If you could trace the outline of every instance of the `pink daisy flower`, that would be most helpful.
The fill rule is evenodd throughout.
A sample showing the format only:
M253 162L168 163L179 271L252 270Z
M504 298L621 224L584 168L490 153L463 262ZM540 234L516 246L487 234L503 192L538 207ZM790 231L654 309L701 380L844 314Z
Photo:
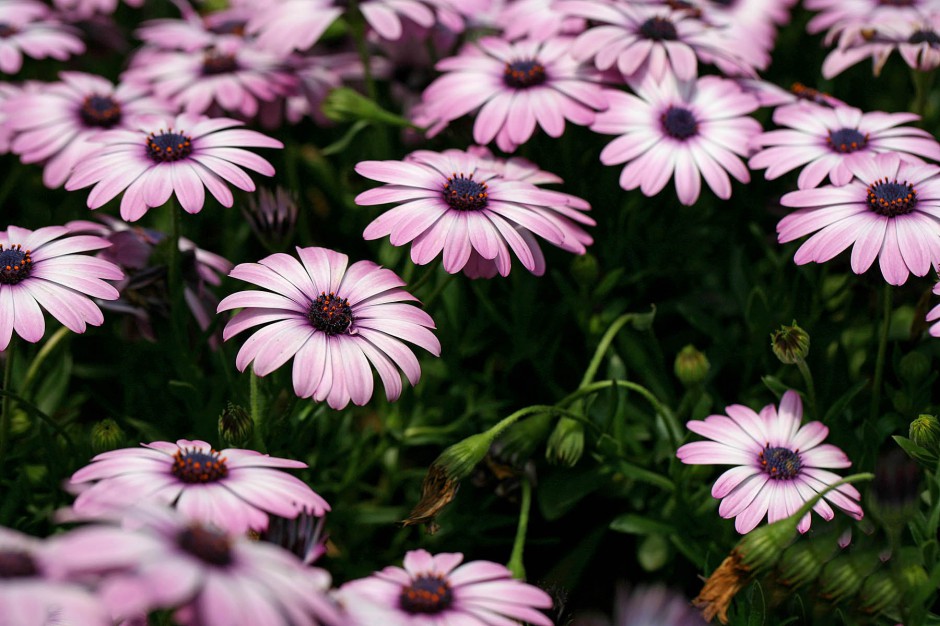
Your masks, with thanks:
M146 49L136 56L129 69L122 74L122 80L145 87L169 101L175 107L189 113L203 113L212 114L219 111L251 118L257 115L262 102L271 102L296 90L298 85L297 78L287 68L281 58L261 50L238 38L228 37L199 53L182 50L162 50Z
M929 311L926 317L926 321L930 322L934 322L929 329L930 334L935 337L940 337L940 305L937 305ZM933 293L936 295L940 295L940 281L933 287Z
M720 476L711 490L713 497L720 499L719 513L724 519L735 517L735 529L742 534L751 532L766 515L769 523L791 516L808 500L841 478L829 468L846 468L852 465L845 453L833 445L822 443L828 434L828 428L816 420L800 427L803 410L799 394L789 389L782 397L779 408L769 404L758 413L745 406L733 405L726 407L726 415L711 415L703 421L688 421L687 425L690 430L712 441L687 443L677 450L677 456L683 463L701 465L737 465ZM830 502L855 519L861 519L860 493L848 483L826 494L812 509L827 521L835 517ZM798 530L804 534L811 526L811 514L807 513L798 523Z
M570 0L555 4L555 10L564 15L584 18L600 25L588 29L579 36L571 49L572 56L579 61L593 60L598 70L604 71L616 67L625 78L641 78L648 72L657 80L663 80L669 74L674 74L684 81L694 79L698 74L698 61L710 62L714 58L720 58L727 63L737 67L745 74L753 74L745 62L731 53L731 48L722 49L710 25L701 20L694 11L679 9L661 3L615 3L602 0Z
M45 321L40 306L73 332L84 333L87 324L95 326L102 324L104 319L100 310L90 297L112 300L118 298L118 291L104 280L120 280L124 274L113 263L78 253L105 248L110 245L104 238L90 236L65 237L71 231L63 226L49 226L33 231L12 225L0 233L0 351L6 350L14 332L28 342L38 342L45 332Z
M55 188L63 185L73 167L97 151L95 139L102 131L112 128L130 128L129 119L144 114L167 114L170 110L165 103L151 97L144 89L124 84L116 86L102 77L76 72L61 72L61 82L44 86L38 93L22 95L2 105L6 127L15 134L11 149L26 163L45 162L43 180L46 187Z
M940 161L940 144L926 131L902 124L921 119L917 115L910 113L863 112L855 108L844 106L830 108L804 103L800 106L790 106L776 109L773 120L778 124L789 128L764 132L753 140L753 145L763 148L748 161L752 169L766 169L765 178L772 180L798 167L802 167L797 183L801 190L816 187L827 177L836 186L844 185L852 179L852 166L879 153L894 152L904 161L923 165L922 157Z
M183 517L168 508L144 506L126 511L123 516L125 528L101 524L82 527L63 535L59 541L59 565L76 575L97 580L98 595L119 620L158 609L175 609L172 622L184 626L203 626L220 623L229 626L276 625L307 626L339 626L344 623L336 606L327 596L331 581L329 574L321 569L304 566L292 553L272 544L253 540L240 533Z
M3 609L0 621L5 626L47 626L54 623L87 626L111 626L113 622L109 613L99 599L81 586L67 581L58 558L63 552L61 545L56 539L43 541L6 528L0 527L0 594L0 605ZM90 547L86 544L81 547L87 551Z
M364 626L377 623L374 619L376 610L382 610L382 623L392 626L436 626L440 624L460 624L464 626L489 626L496 623L507 625L523 622L537 626L552 626L552 621L540 609L551 609L552 601L549 595L537 587L515 579L505 566L487 561L474 561L463 563L463 553L443 553L432 555L424 550L413 550L405 555L403 567L389 566L367 578L352 581L342 586L339 593L341 601L350 613L354 624Z
M760 123L746 115L758 109L757 98L741 90L734 81L711 76L688 82L679 82L670 74L664 81L657 81L649 77L634 87L636 96L617 91L607 91L610 108L599 115L592 128L595 132L621 135L602 150L599 160L606 165L627 164L620 175L620 186L628 190L639 188L647 197L658 194L674 174L676 191L682 204L691 205L699 198L702 176L714 193L723 199L729 199L732 189L728 173L741 182L749 182L749 171L740 157L748 155L751 139L761 131Z
M791 192L781 198L781 205L801 209L783 218L777 226L778 242L785 243L815 232L797 251L794 259L798 266L812 261L825 263L852 245L851 268L857 274L865 273L877 256L885 280L894 285L903 285L910 273L924 277L940 260L940 168L932 165L919 165L903 162L896 153L885 153L850 165L855 179L841 187L828 186Z
M227 9L202 15L191 9L186 11L182 19L169 18L150 20L142 24L133 34L152 48L164 50L182 50L192 52L213 46L227 38L244 36L247 23L253 12L245 7L233 7Z
M899 35L897 45L900 55L911 68L921 71L930 71L940 67L940 10L935 10L913 21L905 22Z
M244 149L248 147L282 148L281 142L254 131L237 128L242 122L224 118L214 119L183 113L175 118L143 117L135 120L136 130L111 130L98 136L99 152L77 165L64 187L70 191L94 185L87 202L88 208L97 209L126 190L120 204L121 217L128 221L137 221L151 208L165 204L174 192L184 210L190 213L198 213L203 208L206 187L222 206L232 207L233 197L225 181L245 191L253 191L256 187L242 166L270 177L275 171L268 161Z
M24 54L35 59L41 59L49 57L62 61L72 55L84 52L85 48L75 29L52 18L50 9L43 4L32 0L0 0L0 72L11 74L21 70Z
M282 0L269 2L257 2L254 6L254 13L246 27L246 31L256 38L258 47L284 57L294 51L304 51L313 46L332 23L343 14L343 9L333 4L331 0Z
M390 270L384 269L369 261L360 261L348 266L348 256L323 248L296 248L300 261L283 253L272 254L258 262L237 265L229 276L255 284L271 291L244 291L227 296L219 305L218 312L242 308L226 325L222 336L226 340L247 329L263 324L269 324L253 334L239 350L235 366L242 372L253 362L253 373L263 377L293 358L293 388L298 396L327 402L333 409L343 409L350 401L359 406L366 404L373 394L373 367L382 381L389 401L397 400L402 390L400 369L414 386L420 378L420 366L414 354L404 341L414 343L438 357L441 344L431 331L436 326L429 315L409 302L417 300L401 288L405 283Z
M146 502L158 502L173 506L189 519L213 525L234 534L265 530L268 525L268 513L292 519L307 509L322 517L330 508L326 501L302 481L280 470L284 468L298 469L307 467L306 463L261 454L252 450L232 449L216 451L205 441L180 439L176 442L154 442L139 448L118 449L97 455L90 464L74 473L67 487L79 492L72 508L78 516L91 517Z
M443 252L443 266L449 274L464 270L472 277L494 275L493 269L504 277L511 271L511 250L527 269L537 275L544 274L545 261L535 235L572 253L583 254L591 238L578 224L595 224L583 212L590 207L585 201L566 194L540 189L527 182L513 181L499 175L487 161L455 149L441 154L425 151L413 153L404 161L368 161L359 163L355 169L362 176L388 184L359 194L354 201L364 206L405 202L380 216L367 226L363 235L368 240L389 236L393 246L412 242L411 259L418 265L427 264Z
M435 68L446 73L428 86L423 95L422 118L429 122L449 122L479 109L473 128L474 141L482 145L494 139L502 151L511 152L530 138L538 125L550 136L559 137L564 131L566 120L579 125L590 125L595 120L595 111L606 109L607 104L602 88L595 82L595 75L578 64L569 54L570 39L554 38L543 41L525 40L512 43L493 37L485 37L464 47L459 56L447 58L439 62Z

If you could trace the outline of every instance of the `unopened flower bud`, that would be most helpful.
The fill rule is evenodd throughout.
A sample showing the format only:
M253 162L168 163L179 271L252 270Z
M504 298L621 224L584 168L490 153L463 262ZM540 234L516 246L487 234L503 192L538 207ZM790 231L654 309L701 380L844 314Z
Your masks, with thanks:
M829 543L817 540L810 540L804 538L785 550L777 566L777 578L780 583L793 589L797 589L816 579L820 574L828 556L832 552L833 546Z
M880 613L893 606L898 602L901 593L889 571L883 569L875 572L864 581L859 595L860 607L863 612L874 615Z
M684 387L692 387L702 383L706 378L710 368L710 363L705 355L690 344L684 347L677 355L674 364L674 373Z
M930 372L930 358L923 353L914 351L905 355L899 360L898 371L899 377L905 382L912 384L920 382L928 376Z
M111 419L104 419L93 426L91 432L91 444L93 451L97 454L123 447L125 443L125 433L117 423Z
M570 264L570 271L575 280L582 285L589 286L593 285L597 280L599 276L599 266L597 258L593 255L589 253L574 256Z
M819 579L819 590L820 596L832 602L837 603L854 595L860 590L864 580L864 575L860 570L854 558L843 554L827 563Z
M412 127L411 123L403 118L384 109L364 95L348 87L338 87L329 92L323 102L321 108L325 116L332 121L339 122L357 121L361 120L402 127Z
M249 413L241 407L229 402L218 419L218 431L221 439L228 447L243 447L251 440L254 429L254 424Z
M791 326L783 326L778 330L771 334L771 346L778 359L785 364L794 364L807 358L810 346L810 336L793 321Z
M909 430L909 438L916 444L932 453L936 454L940 453L940 422L935 416L927 414L922 414L911 422Z
M561 418L557 424L548 441L546 453L547 460L572 468L582 457L584 449L584 427L580 422L567 418Z
M268 248L280 250L284 248L292 235L298 214L298 210L295 200L283 187L277 187L275 191L265 188L259 188L256 193L249 196L246 206L242 208L242 213L257 236Z

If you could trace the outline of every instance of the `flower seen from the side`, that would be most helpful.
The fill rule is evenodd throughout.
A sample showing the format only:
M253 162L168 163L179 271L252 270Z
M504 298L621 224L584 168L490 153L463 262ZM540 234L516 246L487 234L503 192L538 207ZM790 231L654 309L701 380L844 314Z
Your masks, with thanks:
M299 259L283 253L273 254L256 263L244 263L235 267L230 276L265 289L238 292L227 297L219 304L218 312L241 309L226 325L223 334L225 341L248 329L264 324L240 347L235 366L242 372L251 364L255 375L266 376L293 358L292 378L294 391L299 397L325 401L333 409L341 409L351 401L361 407L373 396L373 368L377 371L390 401L396 400L402 391L401 370L413 386L420 379L420 364L406 341L419 346L436 356L440 354L440 343L431 331L436 327L430 316L412 303L417 299L403 289L404 283L396 274L369 261L361 261L348 265L348 256L323 248L296 248Z
M443 553L432 555L423 549L407 552L402 567L389 566L369 577L349 582L342 586L339 593L340 601L349 612L354 626L365 626L376 623L376 616L381 615L383 624L394 626L437 626L441 624L458 624L465 626L515 625L523 622L536 626L552 626L552 621L540 609L551 609L552 601L549 595L539 588L515 579L505 566L487 561L474 561L463 563L463 555L459 553Z
M374 220L363 232L366 240L389 236L394 246L412 243L411 258L418 265L427 264L443 252L443 266L448 273L464 271L472 277L508 275L511 267L511 251L529 271L541 276L545 269L545 261L536 236L568 251L581 255L592 240L579 224L593 225L593 221L583 213L590 207L585 201L566 194L537 188L528 182L507 179L496 172L501 166L489 159L453 150L440 153L421 151L409 155L405 161L365 161L356 165L356 171L366 177L387 184L361 193L355 200L359 205L399 204Z
M169 105L150 96L143 88L122 84L116 86L100 76L76 72L62 72L60 76L61 82L44 86L36 93L25 93L2 104L2 113L7 131L14 134L11 149L25 163L44 162L43 182L50 188L60 187L67 179L75 165L93 155L101 148L94 141L103 131L114 128L132 128L131 121L134 117L146 114L169 114Z
M124 448L96 455L90 464L74 473L67 486L78 493L73 506L74 513L81 517L95 516L147 502L157 502L173 506L189 519L213 525L230 533L243 534L249 530L262 531L268 527L268 513L292 519L306 510L322 517L330 508L326 501L301 480L280 470L306 468L306 463L265 455L252 450L231 448L218 451L205 441L180 439L176 442L154 442L138 448Z
M571 40L559 37L541 41L529 39L511 43L495 37L484 37L464 47L458 56L443 59L435 67L444 73L423 92L422 120L432 125L436 122L447 123L478 110L473 128L474 141L482 145L494 140L503 151L511 152L530 138L538 125L551 137L560 137L564 132L566 120L578 125L589 125L594 121L596 112L607 108L606 98L592 71L583 68L569 53Z
M78 164L64 186L70 191L94 185L87 201L88 208L97 209L123 192L120 207L121 218L135 222L151 208L165 204L174 193L183 209L189 213L198 213L203 208L206 188L223 206L232 207L233 196L226 182L246 191L254 191L255 184L242 168L250 169L267 176L273 175L274 169L268 161L244 148L282 148L281 142L254 131L240 128L241 122L225 118L212 119L196 115L182 114L174 118L142 117L137 119L134 130L125 129L111 130L101 134L98 139L101 144L97 154Z
M877 256L884 279L892 285L902 285L911 274L924 277L940 260L940 168L932 165L919 165L903 162L896 153L884 153L849 165L856 178L842 187L827 186L790 192L781 198L781 205L800 209L781 219L777 226L778 242L785 243L814 233L796 252L794 261L799 265L811 262L827 262L852 245L851 268L857 275L867 271Z
M712 488L713 497L720 499L719 514L725 518L735 518L735 528L740 534L750 533L766 516L771 523L794 515L803 504L841 478L829 469L850 467L851 462L842 450L830 444L822 444L830 430L820 422L810 422L801 426L803 407L799 394L791 390L783 395L779 408L769 404L758 413L743 405L726 406L726 415L711 415L703 421L687 421L688 429L711 440L685 444L677 450L677 456L683 463L701 465L735 465L720 476ZM812 509L825 519L830 520L835 516L830 502L857 520L863 517L859 491L847 484L828 492ZM807 513L798 523L798 530L804 534L811 526L811 514Z
M754 139L754 145L763 147L748 162L752 169L766 169L765 178L773 179L802 166L797 184L801 190L816 187L827 178L836 186L846 185L853 177L852 164L867 160L875 154L893 152L904 161L921 164L921 157L940 161L940 144L925 130L902 124L920 119L913 113L862 112L856 108L841 106L830 108L804 103L800 106L790 106L776 109L773 121L788 128L766 132Z
M75 575L93 577L97 580L98 595L118 621L157 609L173 609L173 622L182 626L254 626L278 624L284 626L340 626L345 623L335 605L326 595L331 581L328 573L321 569L304 566L293 554L275 545L250 539L242 532L233 532L211 523L189 519L166 508L149 505L127 510L120 516L105 516L103 520L122 519L125 526L95 524L73 530L59 538L59 565ZM271 493L270 499L280 498L277 493Z
M36 59L51 58L62 61L73 55L80 54L85 51L85 45L78 36L77 30L55 19L50 8L41 2L30 0L0 0L0 72L10 74L18 72L22 67L24 55Z
M69 236L70 230L63 226L48 226L33 231L11 225L4 231L0 231L0 351L6 350L14 333L28 342L37 342L45 333L45 321L41 308L48 312L62 324L74 332L83 333L87 325L100 326L104 319L101 311L91 298L110 300L118 298L118 290L105 280L115 281L124 278L121 270L113 263L81 253L102 249L110 245L107 240L94 236Z
M940 337L940 303L929 311L926 317L926 321L930 322L934 322L929 329L930 334L935 337ZM940 296L940 282L938 282L933 289L933 294Z
M760 123L747 116L758 108L757 98L741 90L734 81L711 76L688 82L677 81L671 74L660 82L649 77L634 87L637 95L612 90L607 92L610 103L609 109L599 114L591 129L598 133L620 135L602 150L600 158L604 165L626 164L620 176L620 186L628 190L639 188L647 196L657 195L673 176L680 203L691 205L699 198L702 177L719 198L728 199L733 191L728 173L740 182L750 182L749 172L741 157L747 156L751 139L761 131Z

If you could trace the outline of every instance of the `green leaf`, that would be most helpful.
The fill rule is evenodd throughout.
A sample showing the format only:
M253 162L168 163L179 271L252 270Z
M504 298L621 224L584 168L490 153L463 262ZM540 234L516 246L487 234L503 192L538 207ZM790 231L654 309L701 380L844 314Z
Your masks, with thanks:
M764 375L761 379L765 386L772 392L778 396L782 396L787 391L791 389L791 387L775 377L768 375Z
M833 420L844 412L846 408L859 392L867 386L868 381L861 381L853 385L834 402L826 413L822 421L827 424L831 424Z
M622 533L641 535L660 534L668 535L672 534L675 530L672 526L663 522L642 516L633 514L624 514L614 519L610 524L610 529Z
M353 140L359 133L370 125L370 121L360 120L350 126L346 133L337 141L324 148L320 151L323 156L328 156L342 152L346 150Z
M906 437L896 435L892 437L904 451L913 459L926 464L932 467L936 465L938 459L935 455L926 449L919 446Z
M663 535L657 534L652 534L645 537L638 547L637 558L644 570L651 572L661 569L669 561L670 555L670 546L668 541Z

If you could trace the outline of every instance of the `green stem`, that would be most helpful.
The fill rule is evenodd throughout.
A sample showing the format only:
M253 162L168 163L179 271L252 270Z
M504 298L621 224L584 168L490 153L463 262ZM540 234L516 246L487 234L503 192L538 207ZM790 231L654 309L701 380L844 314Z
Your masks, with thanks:
M423 306L427 311L435 301L452 282L452 274L448 274L443 277L433 290L423 302Z
M377 97L377 91L373 75L371 69L371 58L368 50L367 41L365 35L365 23L364 18L359 8L359 4L357 0L350 0L348 16L349 21L358 54L363 67L363 75L367 94L372 101L376 101Z
M614 338L621 328L637 314L629 313L621 316L614 321L603 336L581 381L580 387L583 387L591 382L595 376L603 358Z
M526 416L539 413L544 413L564 417L586 425L599 432L598 426L581 415L567 410L558 406L550 405L531 405L515 412L500 421L485 432L490 437L490 441L495 440L501 433L518 420Z
M804 359L798 359L796 364L806 384L808 400L811 413L814 419L819 419L819 415L817 407L816 396L813 376L808 365Z
M54 431L57 436L61 436L70 448L74 448L74 442L65 430L50 416L45 413L35 405L19 395L4 390L0 390L0 394L3 398L4 404L10 399L21 405L32 415L48 425Z
M436 262L432 262L415 282L407 287L413 295L416 295L418 290L426 284L436 273L438 266ZM407 266L410 268L414 267L412 263Z
M54 333L44 344L30 364L22 384L20 385L19 395L23 397L28 397L27 393L37 375L41 365L53 351L60 342L72 332L66 327L63 326Z
M531 496L532 489L529 481L524 475L521 479L522 495L518 524L510 559L507 565L508 568L516 579L525 579L525 570L523 562L523 554L531 505Z
M890 326L892 307L892 299L893 293L891 285L886 283L884 287L883 296L882 326L878 345L872 393L872 400L870 418L873 420L878 417L880 406L882 386L886 356L888 337Z
M264 414L259 387L259 378L254 372L252 367L250 374L250 413L254 426L254 444L257 451L262 452L266 452L264 425Z
M6 457L6 453L9 442L11 428L12 408L11 386L13 366L15 350L15 337L12 337L6 352L6 361L4 370L3 389L2 408L0 408L0 465L4 464Z
M915 96L911 106L911 111L920 116L925 123L928 115L929 98L934 80L934 76L933 72L921 71L911 68L912 80L915 87Z

